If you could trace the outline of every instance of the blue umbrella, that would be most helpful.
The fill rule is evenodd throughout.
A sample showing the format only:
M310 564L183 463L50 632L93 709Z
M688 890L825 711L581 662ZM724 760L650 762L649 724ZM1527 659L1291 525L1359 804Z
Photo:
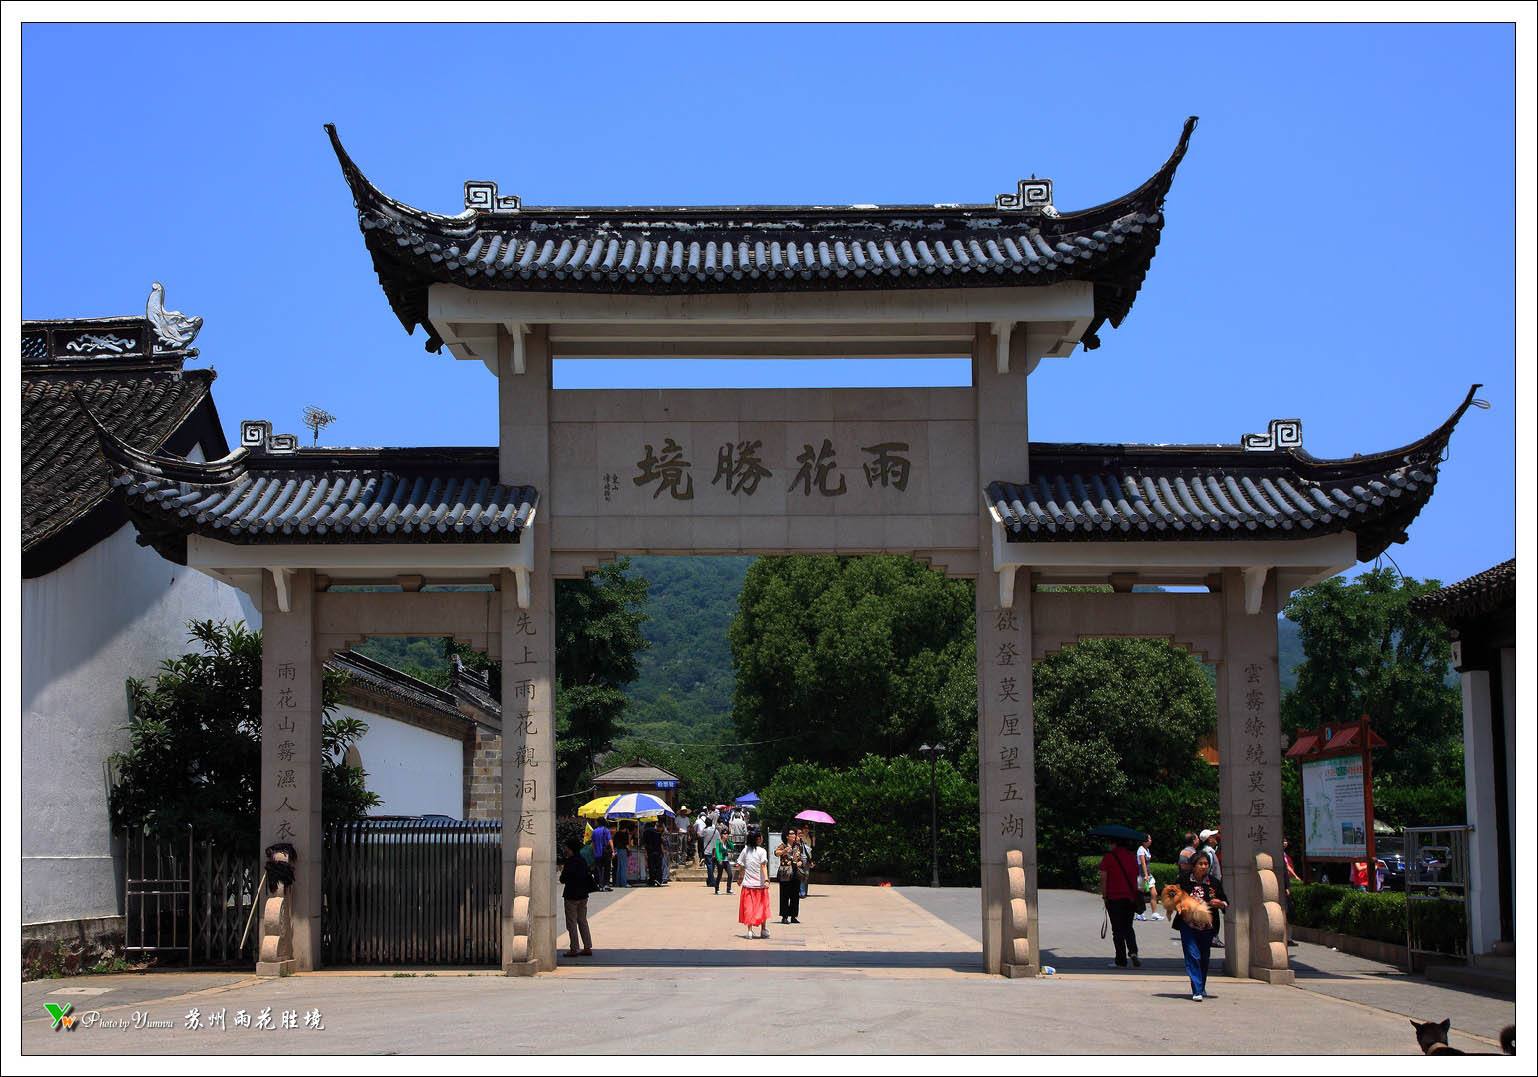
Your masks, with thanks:
M750 792L735 799L735 803L746 806L752 806L760 803L760 797L754 792Z
M662 814L673 815L674 811L661 799L650 794L637 792L625 794L618 797L609 805L603 814L608 818L634 818L654 816Z

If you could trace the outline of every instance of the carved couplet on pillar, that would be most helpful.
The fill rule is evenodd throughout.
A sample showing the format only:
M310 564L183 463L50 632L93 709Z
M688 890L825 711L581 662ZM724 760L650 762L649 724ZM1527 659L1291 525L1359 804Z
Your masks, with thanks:
M535 577L529 609L518 609L511 572L505 572L502 591L503 821L504 865L511 870L511 878L504 876L504 968L509 974L524 975L554 969L557 930L554 904L555 850L555 770L553 698L552 580L547 572Z
M1280 702L1277 633L1278 602L1275 573L1265 582L1259 612L1246 613L1242 577L1238 571L1228 570L1223 581L1225 639L1220 704L1221 866L1231 908L1227 922L1225 964L1227 974L1285 981L1285 948L1274 954L1257 860L1267 856L1274 865L1283 865Z
M295 879L290 900L294 960L301 971L319 967L321 935L322 821L321 657L315 653L313 577L309 570L300 570L291 576L289 612L280 611L272 579L264 572L260 791L261 813L261 848L284 843L295 846Z
M1035 813L1029 584L1017 589L1013 609L998 608L995 590L982 585L977 588L977 636L978 640L980 784L985 912L985 960L988 971L1010 975L1034 975L1037 965L1035 930Z

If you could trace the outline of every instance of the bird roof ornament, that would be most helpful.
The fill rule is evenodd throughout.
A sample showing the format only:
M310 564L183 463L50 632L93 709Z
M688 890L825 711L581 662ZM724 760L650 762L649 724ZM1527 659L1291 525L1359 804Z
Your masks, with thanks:
M146 317L155 331L157 338L154 347L155 352L187 351L203 325L203 319L199 316L187 316L181 312L166 309L164 286L156 280L152 286L146 309Z

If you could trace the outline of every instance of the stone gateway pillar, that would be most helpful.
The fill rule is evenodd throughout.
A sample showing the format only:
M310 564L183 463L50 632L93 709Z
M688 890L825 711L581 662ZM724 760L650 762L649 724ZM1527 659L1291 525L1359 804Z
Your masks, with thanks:
M1272 882L1258 874L1257 859L1284 873L1281 775L1282 753L1277 627L1278 605L1276 571L1226 569L1222 578L1224 655L1218 687L1218 729L1222 880L1231 908L1225 919L1225 969L1228 975L1290 983L1284 943L1277 954L1272 944L1276 933L1269 922L1278 912ZM1247 612L1247 588L1260 591L1257 612ZM1263 582L1254 577L1256 571L1265 574Z
M1032 673L1031 583L1029 570L1008 570L1015 578L1007 601L993 558L992 530L988 514L982 513L979 532L979 563L975 602L978 684L981 897L985 970L1009 976L1034 976L1038 969L1036 885L1037 881ZM980 328L974 346L973 361L979 492L1002 475L1019 482L1027 478L1026 373L1020 369L997 371L993 333Z
M556 967L557 909L556 791L553 695L555 686L554 583L550 568L550 526L537 516L520 541L534 543L532 565L523 592L527 605L519 605L520 588L514 571L501 572L503 863L503 968L508 975L530 975ZM503 483L531 483L547 499L549 487L549 402L551 367L546 333L539 326L527 334L525 371L519 374L513 361L513 342L503 329L499 342L500 474Z
M314 623L315 583L311 569L263 571L262 594L263 638L261 716L261 843L257 853L274 844L292 844L296 854L288 915L292 931L294 960L298 971L311 971L321 967L322 861L322 655L317 655Z

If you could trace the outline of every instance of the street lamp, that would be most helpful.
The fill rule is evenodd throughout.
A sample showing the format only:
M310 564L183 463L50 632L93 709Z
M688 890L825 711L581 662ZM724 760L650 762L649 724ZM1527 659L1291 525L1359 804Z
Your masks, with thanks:
M931 887L936 889L940 886L938 866L938 827L936 781L936 767L938 758L944 750L944 746L938 743L932 746L925 743L918 748L919 754L929 759L931 766L931 828L932 868Z

